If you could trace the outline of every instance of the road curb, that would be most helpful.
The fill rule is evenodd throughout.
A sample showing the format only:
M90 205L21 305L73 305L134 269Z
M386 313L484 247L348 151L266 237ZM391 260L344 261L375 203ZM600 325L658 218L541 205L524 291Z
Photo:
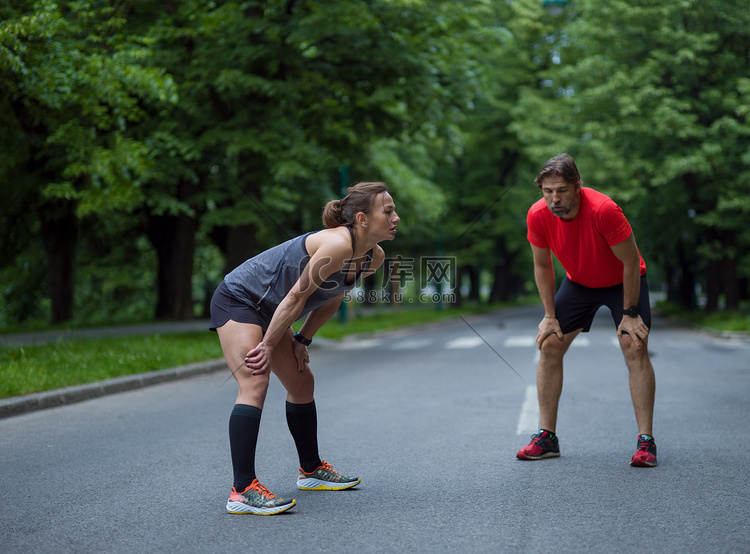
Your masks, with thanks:
M91 384L69 387L57 390L0 400L0 419L46 409L70 404L111 394L129 391L157 384L183 379L224 369L226 365L223 359L192 364L175 368L115 378Z
M222 358L210 361L195 363L180 367L120 377L99 382L4 399L0 400L0 419L67 405L104 396L138 389L154 385L178 380L226 369L226 361ZM315 349L331 343L329 339L317 339L311 348Z

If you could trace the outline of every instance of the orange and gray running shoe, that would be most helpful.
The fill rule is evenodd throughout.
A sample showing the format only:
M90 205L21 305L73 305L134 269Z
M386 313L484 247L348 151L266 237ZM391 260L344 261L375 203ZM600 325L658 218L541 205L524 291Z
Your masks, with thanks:
M532 435L532 439L529 445L521 449L517 454L517 458L523 460L539 460L547 458L556 457L560 457L559 443L556 435L546 430L540 430L539 433Z
M638 467L653 467L657 465L657 460L656 455L657 451L654 439L649 435L640 434L638 438L637 449L631 460L630 465Z
M256 478L243 492L239 492L233 487L226 505L227 512L233 514L274 515L285 511L296 505L296 500L293 499L289 500L278 498L259 482Z
M331 465L323 460L321 465L317 469L310 473L306 473L300 467L297 485L302 490L342 490L352 488L361 482L360 478L344 476L334 470Z

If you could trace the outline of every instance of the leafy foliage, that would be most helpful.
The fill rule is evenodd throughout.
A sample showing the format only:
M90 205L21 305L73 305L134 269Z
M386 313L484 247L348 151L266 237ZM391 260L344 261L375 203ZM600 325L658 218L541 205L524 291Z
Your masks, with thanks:
M541 162L563 150L575 155L585 181L615 198L631 220L653 282L665 281L671 300L694 308L696 286L707 292L709 309L723 300L733 308L748 294L750 267L747 196L750 192L749 11L741 0L660 2L576 0L561 18L548 15L539 0L488 1L484 0L287 0L131 2L24 0L0 7L0 177L5 184L0 216L0 321L9 324L52 312L52 319L139 317L155 306L160 317L190 318L221 274L249 256L295 234L320 227L320 206L359 180L384 180L390 184L402 218L399 239L390 245L392 255L452 254L476 285L479 273L492 274L490 300L506 299L529 288L531 260L525 238L525 212L539 194L531 182ZM76 310L58 309L68 298Z
M79 217L102 217L117 211L133 211L143 199L140 187L151 163L144 144L131 136L127 125L147 118L147 106L158 107L176 99L175 86L163 69L142 64L148 50L141 39L123 34L125 20L119 10L103 2L72 2L62 6L52 1L16 2L13 7L3 7L0 28L0 105L4 131L0 140L0 177L6 185L7 207L2 210L2 270L11 277L3 293L9 305L19 305L12 317L18 321L35 314L47 287L38 269L41 257L29 255L25 248L40 248L40 238L44 238L50 282L66 278L70 269L52 265L50 255L59 243L76 243L75 230L69 228L67 237L60 233L64 226L51 223L65 221L65 214L75 210ZM24 265L23 260L34 257L34 266ZM18 236L28 237L16 243Z
M518 124L530 151L541 160L565 150L577 157L584 180L612 195L625 209L634 226L638 243L652 268L661 267L668 282L671 296L686 306L695 305L692 281L696 277L706 290L721 291L736 309L739 296L737 267L745 267L747 251L737 247L750 239L745 225L747 207L736 201L749 195L750 174L747 163L750 144L747 105L750 35L747 30L750 14L742 2L690 1L667 3L578 0L568 25L547 37L549 65L541 70L543 89L528 89L517 110L524 115ZM723 283L711 283L723 273Z

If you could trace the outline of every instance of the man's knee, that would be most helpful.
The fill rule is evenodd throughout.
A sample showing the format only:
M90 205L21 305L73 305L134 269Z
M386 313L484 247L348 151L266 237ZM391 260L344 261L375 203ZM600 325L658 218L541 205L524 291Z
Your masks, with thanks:
M638 367L644 362L649 360L648 347L646 342L633 340L632 336L625 334L619 337L620 344L624 357L629 368Z
M542 342L541 349L541 356L551 359L562 359L568 347L569 343L565 340L561 340L555 335L550 335Z

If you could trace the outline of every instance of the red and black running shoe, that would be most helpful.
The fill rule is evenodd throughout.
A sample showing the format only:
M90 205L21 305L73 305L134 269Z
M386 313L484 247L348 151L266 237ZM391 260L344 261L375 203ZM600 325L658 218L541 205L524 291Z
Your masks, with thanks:
M653 437L644 434L638 436L637 451L633 456L630 463L631 466L640 467L653 467L657 465L657 460L656 456L657 450Z
M517 458L523 460L538 460L560 456L559 444L557 436L546 430L540 430L539 433L532 435L532 439L530 444L517 452Z

